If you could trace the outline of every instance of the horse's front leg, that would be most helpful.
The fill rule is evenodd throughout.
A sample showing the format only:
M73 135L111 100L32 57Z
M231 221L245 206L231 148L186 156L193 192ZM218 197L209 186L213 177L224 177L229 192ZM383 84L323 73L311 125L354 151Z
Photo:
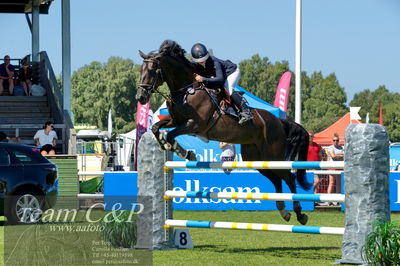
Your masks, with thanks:
M174 127L173 120L172 122L171 116L168 115L158 122L153 125L152 127L152 131L156 138L159 143L162 150L170 150L172 146L167 141L161 133L160 135L160 129L163 128L169 128Z
M196 161L196 156L194 152L186 150L182 147L179 144L175 139L177 136L185 134L193 133L197 127L194 122L190 119L185 123L178 126L167 134L167 142L171 144L172 146L172 150L180 157L184 159L187 159L191 161Z

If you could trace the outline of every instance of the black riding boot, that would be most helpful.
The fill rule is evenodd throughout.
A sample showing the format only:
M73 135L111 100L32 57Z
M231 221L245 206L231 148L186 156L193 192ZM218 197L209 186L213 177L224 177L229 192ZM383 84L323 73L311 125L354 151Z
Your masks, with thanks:
M253 119L253 116L249 107L248 107L246 99L238 92L236 91L234 91L231 96L231 98L233 102L238 108L240 110L239 117L239 124L242 125L249 121Z

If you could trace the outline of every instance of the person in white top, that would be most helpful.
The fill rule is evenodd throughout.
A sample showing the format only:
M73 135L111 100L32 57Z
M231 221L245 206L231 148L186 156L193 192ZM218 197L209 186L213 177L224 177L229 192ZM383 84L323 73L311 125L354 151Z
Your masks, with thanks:
M58 140L56 132L52 129L54 129L53 123L49 121L47 122L46 122L42 130L38 130L35 135L34 137L35 143L39 148L40 146L40 151L42 155L54 155L55 153L56 140Z
M336 132L333 137L333 145L329 146L328 149L328 154L330 158L334 161L343 161L344 157L344 151L343 146L340 145L339 140L340 142L339 136ZM340 187L340 175L330 175L329 178L329 182L328 186L327 193L340 193L341 188Z
M220 142L220 148L223 150L220 157L222 162L227 161L235 161L236 151L235 145L230 143ZM231 174L229 173L233 170L229 169L224 169L224 172L227 174Z

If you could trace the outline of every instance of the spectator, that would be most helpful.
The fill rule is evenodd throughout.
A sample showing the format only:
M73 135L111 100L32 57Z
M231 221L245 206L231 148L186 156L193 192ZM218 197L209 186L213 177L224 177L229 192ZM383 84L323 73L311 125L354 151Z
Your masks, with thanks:
M340 145L339 140L340 142L339 136L336 132L333 137L333 145L329 146L328 149L328 154L330 158L334 161L343 161L344 157L344 151L343 146ZM329 175L329 180L328 189L327 193L340 193L340 175Z
M35 135L34 138L36 144L40 149L41 154L44 155L53 155L55 154L55 150L54 150L56 145L57 135L55 131L54 132L54 127L52 122L48 121L49 122L46 122L42 130L38 130Z
M223 142L220 142L220 147L222 150L221 156L221 160L222 162L229 161L235 161L236 149L234 144L227 143ZM223 169L226 174L231 174L229 173L233 170L229 169Z
M14 76L15 68L10 62L10 58L7 54L4 58L4 63L0 65L0 96L3 94L4 86L6 83L7 80L8 82L8 86L9 94L13 96L14 82Z
M32 70L30 66L28 60L24 60L23 63L23 64L19 71L19 80L21 85L23 86L25 93L26 96L30 96L31 94L32 83L31 78L32 74Z
M314 133L310 131L309 136L309 141L308 152L307 161L321 161L322 155L321 157L321 152L322 150L320 145L313 141L314 137ZM320 177L318 175L314 174L314 193L318 193L317 192L318 185L320 181Z
M5 142L16 143L20 141L20 138L16 137L15 138L9 137L8 137L6 133L0 131L0 142Z
M8 142L8 140L7 135L3 132L0 131L0 142Z

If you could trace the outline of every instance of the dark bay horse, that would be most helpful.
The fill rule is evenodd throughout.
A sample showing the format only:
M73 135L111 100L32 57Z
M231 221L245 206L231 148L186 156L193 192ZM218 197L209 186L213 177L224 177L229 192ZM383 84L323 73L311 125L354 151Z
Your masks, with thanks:
M244 125L239 125L237 118L220 112L210 96L212 92L194 80L194 66L185 56L185 52L176 42L167 40L162 43L158 53L145 54L140 51L140 56L144 59L141 69L140 82L136 97L140 103L145 104L161 84L166 82L170 90L170 94L167 99L167 105L170 115L161 120L152 127L152 131L164 149L173 149L180 157L192 160L196 160L195 154L185 150L175 141L175 137L184 134L194 135L206 139L241 144L241 150L243 161L270 161L297 160L306 161L308 148L308 133L304 128L292 121L279 119L267 111L260 109L252 109L254 120ZM309 190L311 186L307 181L305 175L305 170L298 170L295 175L289 170L258 170L261 174L269 178L275 187L277 193L282 193L282 178L286 182L292 193L296 193L296 180L303 189ZM307 215L301 212L301 207L299 201L294 201L293 204L297 219L302 224L306 224L308 219ZM291 215L285 208L284 202L278 200L276 204L281 216L288 222ZM168 132L166 139L159 133L160 128L174 128Z

